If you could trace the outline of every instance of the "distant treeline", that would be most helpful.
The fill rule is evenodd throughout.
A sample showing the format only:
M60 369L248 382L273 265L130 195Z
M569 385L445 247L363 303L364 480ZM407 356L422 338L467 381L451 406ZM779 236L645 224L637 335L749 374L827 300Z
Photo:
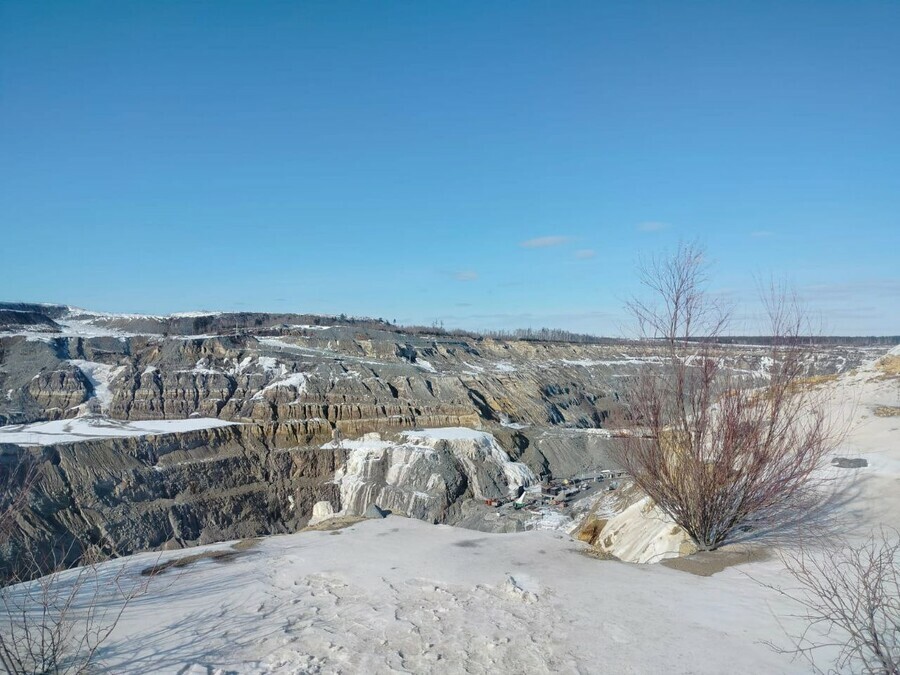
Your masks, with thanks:
M413 335L457 337L475 339L515 340L541 342L558 342L584 344L620 344L628 341L623 339L603 337L587 334L576 333L560 329L543 328L537 329L530 328L507 330L492 330L478 331L458 329L444 329L442 325L422 326L401 326L397 331Z
M891 346L900 344L900 336L807 336L790 339L778 338L782 342L794 342L798 344L833 345L874 346ZM713 339L716 344L743 344L767 346L772 344L776 339L771 336L720 336ZM701 338L696 338L692 340L700 342Z
M395 320L347 315L277 314L250 312L239 312L161 316L95 314L85 311L83 316L125 329L154 330L163 334L184 335L231 331L288 330L294 325L329 326L335 324L364 329L387 330L395 333L422 336L465 338L475 340L486 339L604 345L619 345L634 342L626 338L603 337L551 328L524 328L508 330L481 330L445 329L441 321L429 326L418 325L402 326ZM30 327L46 324L46 328L58 328L53 319L82 311L59 305L0 302L0 328L15 326ZM900 336L816 336L797 339L804 344L870 346L891 346L900 344ZM773 340L772 336L719 336L714 341L721 344L771 345Z
M595 335L576 333L560 329L543 328L537 329L490 330L480 331L457 329L446 329L441 325L424 326L416 325L399 327L395 325L394 330L402 333L421 336L433 336L456 337L472 339L519 340L523 341L613 345L634 342L625 338L600 337ZM900 336L815 336L796 338L797 342L802 344L864 346L892 346L900 344ZM719 344L768 346L776 339L771 336L760 336L719 336L713 340Z

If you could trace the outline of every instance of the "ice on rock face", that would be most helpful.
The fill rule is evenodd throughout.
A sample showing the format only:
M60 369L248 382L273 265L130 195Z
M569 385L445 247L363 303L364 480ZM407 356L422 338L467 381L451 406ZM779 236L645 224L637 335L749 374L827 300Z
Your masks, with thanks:
M114 366L83 360L72 359L68 361L77 367L91 383L93 390L93 397L97 402L102 412L107 411L113 399L113 393L109 386L126 368Z
M326 520L332 519L335 515L333 507L329 501L320 501L314 504L312 515L308 523L310 527L318 524Z
M377 503L381 508L426 520L441 520L446 510L469 490L476 499L506 498L512 490L539 482L533 472L524 464L512 462L493 436L487 433L463 428L447 428L405 433L403 442L393 443L382 440L378 434L369 434L360 440L343 442L342 446L350 451L344 466L336 472L335 481L340 487L342 514L363 515L370 504Z
M380 441L352 449L345 464L337 473L336 480L340 486L342 512L348 515L363 515L370 504L376 503L382 508L424 519L437 515L451 503L465 487L463 478L450 463L442 462L435 452L420 447L388 444Z
M258 400L266 398L266 393L278 388L294 388L296 395L295 403L299 401L299 397L306 393L309 380L308 376L304 373L295 373L267 385L253 396L251 400Z

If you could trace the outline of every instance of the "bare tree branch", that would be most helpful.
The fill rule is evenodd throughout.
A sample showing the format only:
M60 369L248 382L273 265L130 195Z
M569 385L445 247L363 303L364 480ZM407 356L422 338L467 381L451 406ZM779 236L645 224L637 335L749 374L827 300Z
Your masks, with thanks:
M900 675L900 532L882 528L861 545L839 542L817 550L802 545L797 551L783 553L782 557L795 585L786 588L762 584L796 603L800 611L793 616L805 625L799 633L787 632L793 644L789 649L768 643L775 651L803 656L819 672L827 672L818 664L827 658L837 672L846 670L873 675ZM834 659L828 658L829 647Z
M645 337L664 352L660 363L648 365L624 386L625 412L618 424L628 431L615 441L614 456L640 487L704 549L714 549L745 533L772 530L821 505L825 495L817 471L839 438L836 426L827 420L815 393L802 386L807 350L803 340L805 324L794 295L774 288L766 303L772 328L768 357L764 361L765 386L727 366L728 350L716 342L728 324L729 310L705 292L706 275L702 251L697 245L682 245L671 258L655 259L641 270L642 280L652 298L628 304Z

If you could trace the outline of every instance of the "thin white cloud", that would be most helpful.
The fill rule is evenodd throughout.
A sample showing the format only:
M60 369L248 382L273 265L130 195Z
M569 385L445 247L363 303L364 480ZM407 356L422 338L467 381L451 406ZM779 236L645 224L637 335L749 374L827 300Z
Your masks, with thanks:
M575 252L575 258L577 259L584 260L593 258L596 256L596 252L591 249L582 249Z
M809 300L828 299L850 299L856 302L874 297L883 298L900 298L900 280L892 279L865 279L838 283L816 284L807 285L800 288L801 294Z
M454 278L458 281L464 282L473 281L477 280L479 275L476 271L470 270L463 270L454 273Z
M667 223L658 221L648 221L640 223L635 227L640 231L645 232L657 232L666 229L671 226Z
M543 248L556 246L564 244L570 241L572 237L555 235L557 236L547 236L535 238L521 242L520 246L524 248Z

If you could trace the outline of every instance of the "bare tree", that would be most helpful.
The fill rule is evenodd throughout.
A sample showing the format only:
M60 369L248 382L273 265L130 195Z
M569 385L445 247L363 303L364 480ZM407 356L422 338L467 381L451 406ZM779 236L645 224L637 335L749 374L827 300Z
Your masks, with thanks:
M802 385L805 372L803 322L793 296L775 289L765 306L773 329L766 359L759 359L760 371L756 377L736 366L735 351L716 342L729 323L728 309L706 292L706 270L701 247L682 244L672 257L654 260L642 267L641 280L650 293L650 301L635 300L628 305L654 358L624 385L625 412L618 423L626 429L615 442L614 456L637 484L704 550L714 549L749 531L771 530L794 520L822 496L814 475L838 438L813 394Z
M882 529L861 545L842 542L814 552L806 548L783 554L784 561L796 585L787 589L764 584L801 605L801 613L793 616L802 622L804 629L798 634L790 634L794 647L786 649L770 644L776 651L800 655L808 659L817 672L826 672L818 665L829 651L835 655L833 666L835 670L876 675L900 675L900 536L896 530Z

